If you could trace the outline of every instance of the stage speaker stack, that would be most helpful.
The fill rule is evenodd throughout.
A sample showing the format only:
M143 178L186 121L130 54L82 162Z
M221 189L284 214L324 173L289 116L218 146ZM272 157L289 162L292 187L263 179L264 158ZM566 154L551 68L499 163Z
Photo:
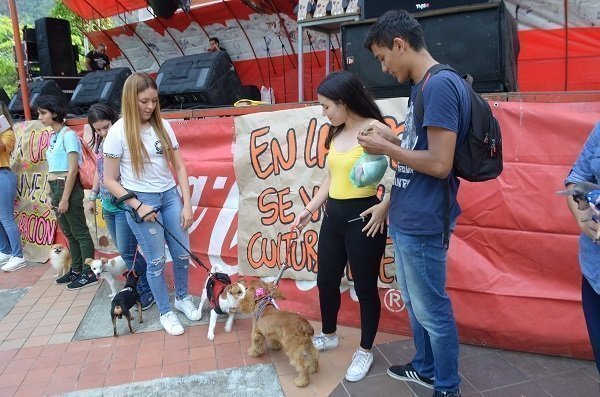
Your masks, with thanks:
M175 58L168 60L161 65L156 79L161 108L168 109L204 108L208 107L229 106L241 98L242 88L241 82L229 56L224 50L219 52L210 52Z
M413 13L443 9L460 6L492 2L492 0L434 0L430 1L404 0L361 0L359 4L362 19L366 19L377 18L387 11L394 9L404 9L409 12Z
M28 62L38 62L38 58L35 29L29 28L22 28L22 40L25 44L25 52Z
M92 72L86 74L79 82L73 93L69 106L73 113L78 114L82 114L87 113L89 107L95 103L105 103L118 112L120 112L122 91L125 81L131 74L131 70L127 67L111 69Z
M29 93L30 106L33 112L35 106L35 102L40 95L48 95L57 97L66 107L68 103L67 97L63 92L57 83L53 80L40 79L27 84L28 93ZM22 93L20 88L10 101L8 108L11 115L17 119L24 118L24 111L22 101Z
M41 71L43 76L73 76L76 74L71 36L70 24L67 20L52 18L41 18L35 21L35 28L37 53Z
M450 65L462 74L470 74L473 78L473 88L480 93L512 92L517 90L517 60L519 49L516 21L507 10L503 2L492 2L484 4L451 8L421 13L415 15L423 28L427 49L438 62ZM372 53L363 47L366 34L376 20L368 20L341 26L344 69L355 73L377 98L408 96L410 92L410 84L399 84L396 79L382 71L380 62L376 60Z

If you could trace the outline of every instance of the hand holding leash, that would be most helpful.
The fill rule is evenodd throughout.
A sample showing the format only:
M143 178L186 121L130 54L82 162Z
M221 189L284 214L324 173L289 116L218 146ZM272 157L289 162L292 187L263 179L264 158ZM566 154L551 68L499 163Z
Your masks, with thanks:
M142 221L153 222L157 221L157 211L152 207L148 205L144 204L140 202L140 204L136 209L136 213Z

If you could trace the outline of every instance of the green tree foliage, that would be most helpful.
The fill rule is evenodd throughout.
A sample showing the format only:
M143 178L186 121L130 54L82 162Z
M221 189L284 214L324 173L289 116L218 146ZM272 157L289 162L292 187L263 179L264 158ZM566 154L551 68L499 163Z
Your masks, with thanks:
M46 17L65 19L69 21L71 26L71 37L72 43L78 47L78 70L84 70L84 42L85 32L108 29L112 27L111 19L103 19L90 22L82 19L65 6L61 0L16 0L21 33L23 26L34 27L35 19ZM0 87L4 88L8 95L12 96L16 91L18 79L14 50L14 40L11 21L8 9L8 2L0 0Z
M55 0L15 0L19 17L19 24L28 25L32 26L36 19L46 17L49 9L50 9L54 6ZM8 0L0 0L0 16L9 16Z
M8 95L11 96L15 93L18 79L15 66L13 45L14 46L12 23L10 18L6 15L1 15L0 18L0 87L4 88Z

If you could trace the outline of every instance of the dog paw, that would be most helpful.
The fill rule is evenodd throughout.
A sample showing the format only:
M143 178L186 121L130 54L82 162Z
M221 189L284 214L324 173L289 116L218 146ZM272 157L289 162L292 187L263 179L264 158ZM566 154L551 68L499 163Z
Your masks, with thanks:
M231 325L229 326L226 325L224 328L226 332L230 332L232 331L232 327Z
M298 387L306 387L309 383L310 382L308 377L300 375L294 379L294 384Z
M213 341L215 337L214 332L209 332L207 335L207 339L212 341L212 339Z
M263 354L256 349L252 347L248 349L248 355L252 357L259 357Z

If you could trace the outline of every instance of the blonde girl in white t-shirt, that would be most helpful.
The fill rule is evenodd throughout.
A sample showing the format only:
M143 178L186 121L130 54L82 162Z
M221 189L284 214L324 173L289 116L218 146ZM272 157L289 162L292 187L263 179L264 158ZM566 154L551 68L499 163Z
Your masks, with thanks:
M137 239L148 262L147 279L160 311L160 323L170 335L181 335L185 331L170 305L165 277L165 241L173 260L173 269L176 293L174 306L190 320L198 320L200 314L188 292L188 277L189 255L165 229L189 250L189 238L187 230L193 222L187 171L179 151L178 143L170 124L161 118L156 82L146 73L134 73L125 81L122 99L122 118L111 127L104 143L104 182L111 194L118 198L127 197L124 201L132 210L128 218L128 222ZM181 193L179 197L173 173L177 176ZM156 221L158 219L164 226L164 230Z

